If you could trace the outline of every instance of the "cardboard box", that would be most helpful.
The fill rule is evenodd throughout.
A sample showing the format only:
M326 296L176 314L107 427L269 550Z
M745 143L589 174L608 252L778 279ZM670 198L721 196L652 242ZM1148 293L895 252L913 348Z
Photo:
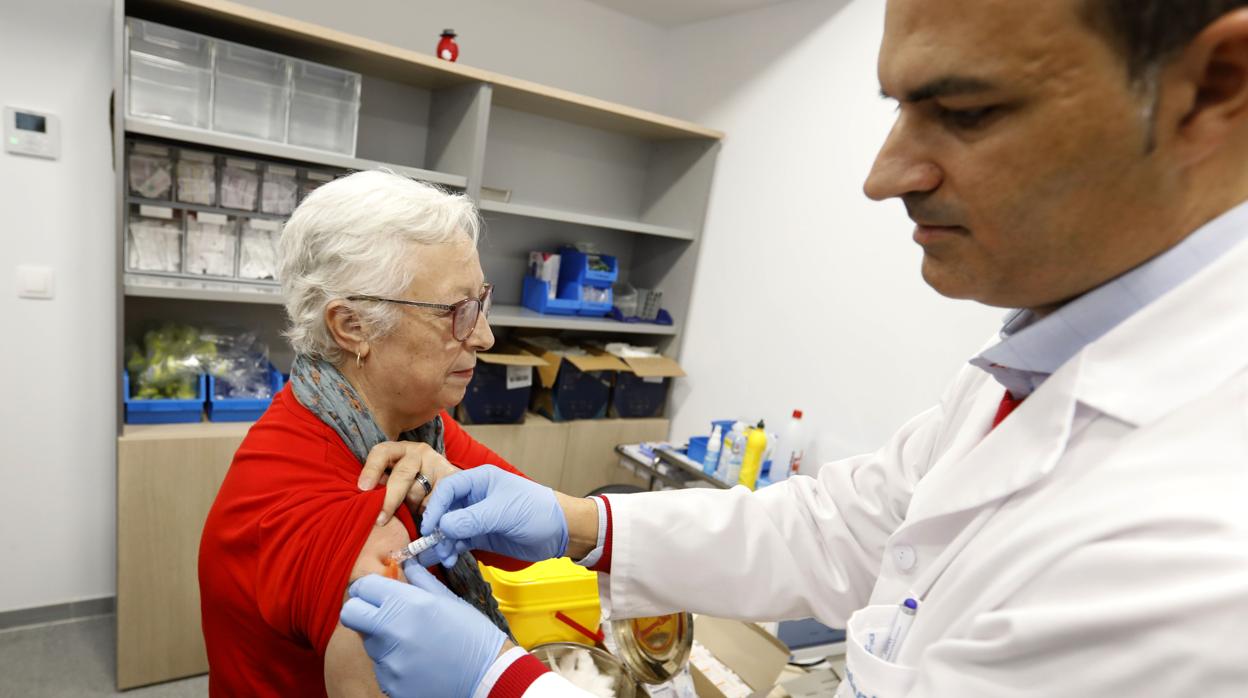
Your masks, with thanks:
M762 698L770 693L789 659L789 649L776 638L754 624L700 615L695 618L694 633L695 641L705 647L719 661L744 681L751 688L750 698ZM698 698L724 698L724 694L696 664L691 663L690 668Z
M477 353L478 364L464 398L456 410L456 418L463 424L496 424L517 423L522 421L530 403L533 382L533 369L547 365L546 361L514 345L503 345L494 348L491 352Z
M518 342L523 348L542 359L546 365L537 367L540 384L536 388L532 402L534 411L556 422L580 419L605 418L615 373L629 368L618 358L608 354L593 354L577 355L547 348L528 339L520 338Z
M662 416L666 405L667 396L672 378L687 375L675 360L665 356L621 357L627 368L618 372L614 384L610 403L609 416L627 418L646 418Z

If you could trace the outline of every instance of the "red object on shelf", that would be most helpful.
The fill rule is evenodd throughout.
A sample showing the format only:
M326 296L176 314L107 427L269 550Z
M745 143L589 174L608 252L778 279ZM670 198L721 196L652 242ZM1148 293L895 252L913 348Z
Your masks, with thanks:
M442 33L437 48L437 56L442 59L452 62L457 60L459 53L459 48L454 39L457 35L453 29L445 29Z

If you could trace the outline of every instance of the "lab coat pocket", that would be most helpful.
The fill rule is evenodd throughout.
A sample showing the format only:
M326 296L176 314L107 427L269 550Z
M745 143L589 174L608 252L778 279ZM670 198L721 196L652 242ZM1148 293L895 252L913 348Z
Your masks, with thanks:
M877 652L883 644L897 611L897 605L872 605L858 611L851 616L847 625L846 679L841 685L840 696L855 698L898 698L905 695L913 686L917 677L916 669L880 659L867 649L871 646Z

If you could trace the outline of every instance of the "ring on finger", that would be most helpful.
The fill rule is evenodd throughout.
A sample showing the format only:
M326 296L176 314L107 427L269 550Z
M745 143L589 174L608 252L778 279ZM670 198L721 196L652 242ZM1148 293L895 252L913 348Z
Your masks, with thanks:
M420 483L423 487L425 491L425 495L428 496L432 490L432 486L429 480L421 473L417 473L415 476L416 481Z

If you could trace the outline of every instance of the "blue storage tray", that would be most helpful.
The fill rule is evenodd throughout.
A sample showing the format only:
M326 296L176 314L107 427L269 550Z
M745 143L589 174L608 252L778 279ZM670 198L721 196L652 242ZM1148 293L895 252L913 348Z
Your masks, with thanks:
M548 291L549 283L535 277L526 275L523 282L522 295L522 303L524 307L540 313L554 315L575 315L581 309L581 303L579 299L549 298Z
M128 371L123 370L124 422L128 424L151 424L192 423L201 421L206 397L206 377L202 374L198 376L198 397L194 399L138 399L132 398Z
M560 248L560 268L559 281L561 290L568 283L601 287L609 287L618 279L619 271L616 257L608 255L592 255L565 248ZM607 271L589 269L589 256L597 256L610 267Z
M207 384L207 412L209 420L215 422L243 422L254 421L260 418L271 404L272 398L216 398L215 377L208 375ZM270 365L270 383L274 396L284 387L284 375Z

